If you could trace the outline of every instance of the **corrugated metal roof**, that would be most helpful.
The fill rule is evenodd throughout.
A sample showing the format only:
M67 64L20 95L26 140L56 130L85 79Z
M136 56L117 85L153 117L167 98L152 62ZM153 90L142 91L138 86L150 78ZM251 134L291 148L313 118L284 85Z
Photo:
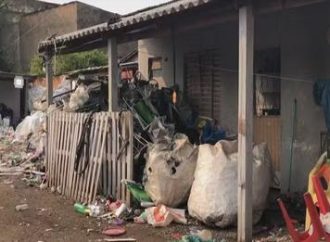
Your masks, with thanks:
M84 29L74 32L59 36L51 40L46 40L39 43L39 50L52 46L60 45L66 42L85 37L95 34L99 34L112 31L114 30L118 30L125 27L132 26L136 24L159 18L186 11L203 5L216 0L176 0L170 2L153 7L141 10L121 17L119 21L114 23L104 23Z

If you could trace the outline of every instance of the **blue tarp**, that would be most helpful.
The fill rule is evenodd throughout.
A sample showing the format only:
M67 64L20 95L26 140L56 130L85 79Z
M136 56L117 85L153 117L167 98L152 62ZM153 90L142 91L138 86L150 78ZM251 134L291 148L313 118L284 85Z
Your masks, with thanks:
M326 125L329 132L330 130L330 80L318 80L314 85L314 89L313 91L314 97L316 104L322 107L324 112Z

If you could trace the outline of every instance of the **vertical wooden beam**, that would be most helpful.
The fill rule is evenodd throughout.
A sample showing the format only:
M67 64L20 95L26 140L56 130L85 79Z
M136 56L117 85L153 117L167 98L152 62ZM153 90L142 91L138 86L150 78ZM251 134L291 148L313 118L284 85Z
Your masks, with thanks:
M45 56L45 65L46 73L47 91L47 106L49 106L52 104L53 98L53 75L52 58L52 54L50 53L46 53Z
M251 6L244 6L239 9L239 85L238 136L238 241L243 242L252 241L252 165L253 157L252 153L253 131L253 82L254 38L254 18L253 11Z
M117 42L115 38L112 38L108 40L108 93L109 112L119 111L118 102L118 82L119 76L118 63L117 46Z

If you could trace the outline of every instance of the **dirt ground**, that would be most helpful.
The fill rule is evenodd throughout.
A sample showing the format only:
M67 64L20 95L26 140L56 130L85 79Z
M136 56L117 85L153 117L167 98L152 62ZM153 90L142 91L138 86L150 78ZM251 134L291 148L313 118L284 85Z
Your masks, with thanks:
M94 218L90 218L76 213L73 209L73 202L59 195L53 194L48 191L42 191L38 188L29 187L22 181L18 178L0 178L0 241L3 242L26 242L64 242L104 241L105 236L101 235L99 231L106 227L107 225ZM166 228L153 228L148 225L142 225L129 223L125 226L127 233L122 237L127 238L129 237L134 238L138 241L149 242L173 241L188 233L191 227L195 227L200 228L200 225L192 224L183 226L174 224ZM235 229L213 231L216 241L236 241L236 234ZM16 211L16 205L28 203L29 209L22 211ZM96 231L88 233L87 229L93 229Z

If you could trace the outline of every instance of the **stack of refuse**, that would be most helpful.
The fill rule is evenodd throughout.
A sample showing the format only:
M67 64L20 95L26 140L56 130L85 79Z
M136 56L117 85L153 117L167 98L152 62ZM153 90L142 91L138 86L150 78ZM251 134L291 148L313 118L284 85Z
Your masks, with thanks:
M227 137L225 130L218 126L216 121L209 117L203 117L198 114L198 111L193 109L189 102L184 98L178 86L169 87L160 89L155 81L148 81L137 78L128 82L124 82L120 90L120 97L122 101L122 108L129 110L133 113L135 120L135 124L134 129L135 133L140 134L148 143L160 143L173 140L175 134L179 133L186 134L192 144L196 144L209 143L213 144L222 139ZM140 144L139 140L134 144Z
M191 145L187 137L181 134L176 136L172 143L154 144L149 147L146 157L147 161L145 169L144 186L136 186L133 190L129 185L128 188L132 194L142 205L147 203L149 207L140 216L135 219L135 223L148 223L154 226L166 226L172 221L186 224L185 210L177 210L178 207L187 206L189 215L207 225L225 228L235 224L237 220L238 206L237 196L238 164L237 141L219 141L215 145L205 144L198 147ZM253 146L253 159L252 163L253 167L253 212L254 224L259 221L265 209L271 180L271 159L266 143ZM141 193L145 199L144 203L141 202Z
M39 186L45 183L46 176L45 175L44 161L45 139L45 127L46 115L42 112L38 112L26 117L17 127L15 132L12 127L5 125L0 126L0 176L15 176L24 175L24 180L26 180L29 185Z

